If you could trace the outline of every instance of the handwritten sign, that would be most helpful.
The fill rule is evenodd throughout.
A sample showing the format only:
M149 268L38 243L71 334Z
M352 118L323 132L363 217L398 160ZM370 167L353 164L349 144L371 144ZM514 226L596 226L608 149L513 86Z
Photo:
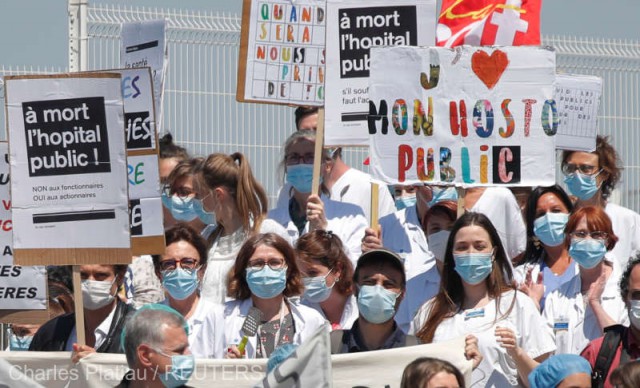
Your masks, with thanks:
M432 0L395 1L381 0L363 2L359 0L327 0L327 64L325 116L325 145L336 146L340 145L368 146L367 122L369 94L370 49L377 46L391 46L410 45L429 46L435 44L436 1Z
M322 105L324 101L325 57L325 0L301 0L293 2L286 0L244 0L241 47L237 97L237 101L258 101L276 103L306 105Z
M596 138L598 133L597 122L598 111L602 92L602 79L595 76L557 74L555 84L555 99L557 103L559 118L557 140L556 147L560 149L585 151L590 152L596 149Z
M481 48L464 46L454 49L401 47L373 48L371 59L371 87L368 126L370 142L372 176L391 184L407 184L420 182L454 184L462 186L495 185L522 186L552 185L555 181L555 135L558 129L559 117L553 93L553 84L555 77L555 52L543 48L527 47Z

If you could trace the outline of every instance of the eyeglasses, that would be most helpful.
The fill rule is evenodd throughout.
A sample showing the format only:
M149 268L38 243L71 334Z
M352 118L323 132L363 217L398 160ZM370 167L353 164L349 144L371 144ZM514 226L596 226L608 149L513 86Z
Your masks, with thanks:
M268 260L260 259L248 262L247 269L254 271L258 271L263 269L266 264L273 270L277 270L281 269L285 267L285 260L282 258L273 258Z
M167 184L162 187L162 193L164 193L167 197L176 196L183 198L194 196L195 196L196 193L191 189L187 187L183 186L178 187L174 189L169 185Z
M578 165L570 163L568 163L562 166L562 171L564 175L569 175L573 174L577 171L584 175L592 175L598 172L598 168L592 165L582 164Z
M303 163L306 164L313 164L314 162L314 154L312 153L307 153L303 155L301 155L297 153L292 153L288 155L286 155L285 160L286 165L294 165Z
M181 268L187 270L195 270L199 263L199 260L194 258L184 257L180 259L169 259L161 261L159 265L162 271L172 271L176 269L178 262Z
M585 238L590 237L593 239L602 240L606 240L608 237L608 233L603 231L594 231L590 232L582 231L576 231L569 234L574 238L579 239L587 239Z

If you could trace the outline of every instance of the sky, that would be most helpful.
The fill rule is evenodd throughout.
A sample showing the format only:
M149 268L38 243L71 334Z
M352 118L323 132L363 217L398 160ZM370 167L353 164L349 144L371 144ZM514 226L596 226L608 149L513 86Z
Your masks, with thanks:
M68 62L67 55L67 0L0 0L0 10L3 20L0 24L0 66L45 66L66 67ZM545 0L542 7L542 34L547 35L569 35L581 37L640 40L640 24L637 19L640 14L640 0ZM240 14L242 0L125 0L93 1L89 0L90 4L110 4L191 10L228 12Z

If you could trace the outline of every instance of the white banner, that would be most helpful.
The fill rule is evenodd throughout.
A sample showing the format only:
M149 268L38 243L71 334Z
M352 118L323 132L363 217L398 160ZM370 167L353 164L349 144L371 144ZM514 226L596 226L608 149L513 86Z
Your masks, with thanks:
M165 20L151 20L153 21L131 22L121 24L121 37L120 66L126 69L133 68L150 67L152 75L156 118L156 123L158 130L162 130L164 83L168 60L167 47L165 37L165 32L166 24Z
M325 109L325 146L344 145L368 145L367 121L369 94L370 48L376 46L398 46L402 45L421 46L435 45L436 0L372 0L364 2L360 0L327 0L327 35L326 39L327 65ZM403 71L403 66L394 69L388 76L390 81Z
M553 84L555 77L555 52L548 49L535 47L503 47L499 48L462 46L455 49L404 47L372 48L369 127L372 176L389 184L446 183L467 186L497 185L514 186L551 185L555 183L555 136L558 126L557 106L553 98Z
M602 89L602 78L595 76L557 74L555 82L555 99L557 104L559 120L556 147L560 149L590 152L596 149L596 139L598 132L597 119Z
M119 74L93 73L94 74L27 77L6 77L5 82L7 115L10 143L12 208L13 212L13 249L58 248L130 248L127 191L127 181L122 93Z
M150 67L140 68L123 69L116 71L121 75L122 89L124 104L124 112L127 146L127 151L146 149L148 150L156 148L156 135L155 114L153 90Z
M466 381L470 381L471 373L471 361L467 361L464 356L464 338L435 344L423 345L386 350L331 356L332 384L336 387L399 387L402 373L406 365L420 357L434 357L446 360L453 364L464 374ZM69 352L0 352L0 360L5 359L12 367L0 362L0 377L9 375L10 382L22 374L49 388L67 387L98 388L112 387L118 384L128 369L124 354L93 354L85 358L77 365L72 364ZM197 359L195 371L188 386L207 388L212 387L227 388L250 387L262 382L266 374L266 360L219 360ZM305 373L303 368L299 373Z

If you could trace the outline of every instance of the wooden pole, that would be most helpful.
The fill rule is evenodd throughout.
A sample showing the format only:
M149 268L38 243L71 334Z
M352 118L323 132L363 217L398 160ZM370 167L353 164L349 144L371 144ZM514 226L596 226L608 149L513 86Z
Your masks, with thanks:
M379 184L371 182L371 193L370 216L371 220L369 220L371 228L377 231L378 227L379 211Z
M465 201L466 189L460 187L456 187L457 193L458 193L457 212L457 218L460 218L465 212Z
M314 154L314 158L313 175L311 195L317 195L319 192L321 168L323 160L324 129L324 114L325 116L324 108L320 108L318 111L318 120L317 124L315 145Z
M73 280L74 294L75 314L75 318L77 338L77 343L80 345L85 345L86 343L85 331L82 288L80 270L80 265L73 265Z

